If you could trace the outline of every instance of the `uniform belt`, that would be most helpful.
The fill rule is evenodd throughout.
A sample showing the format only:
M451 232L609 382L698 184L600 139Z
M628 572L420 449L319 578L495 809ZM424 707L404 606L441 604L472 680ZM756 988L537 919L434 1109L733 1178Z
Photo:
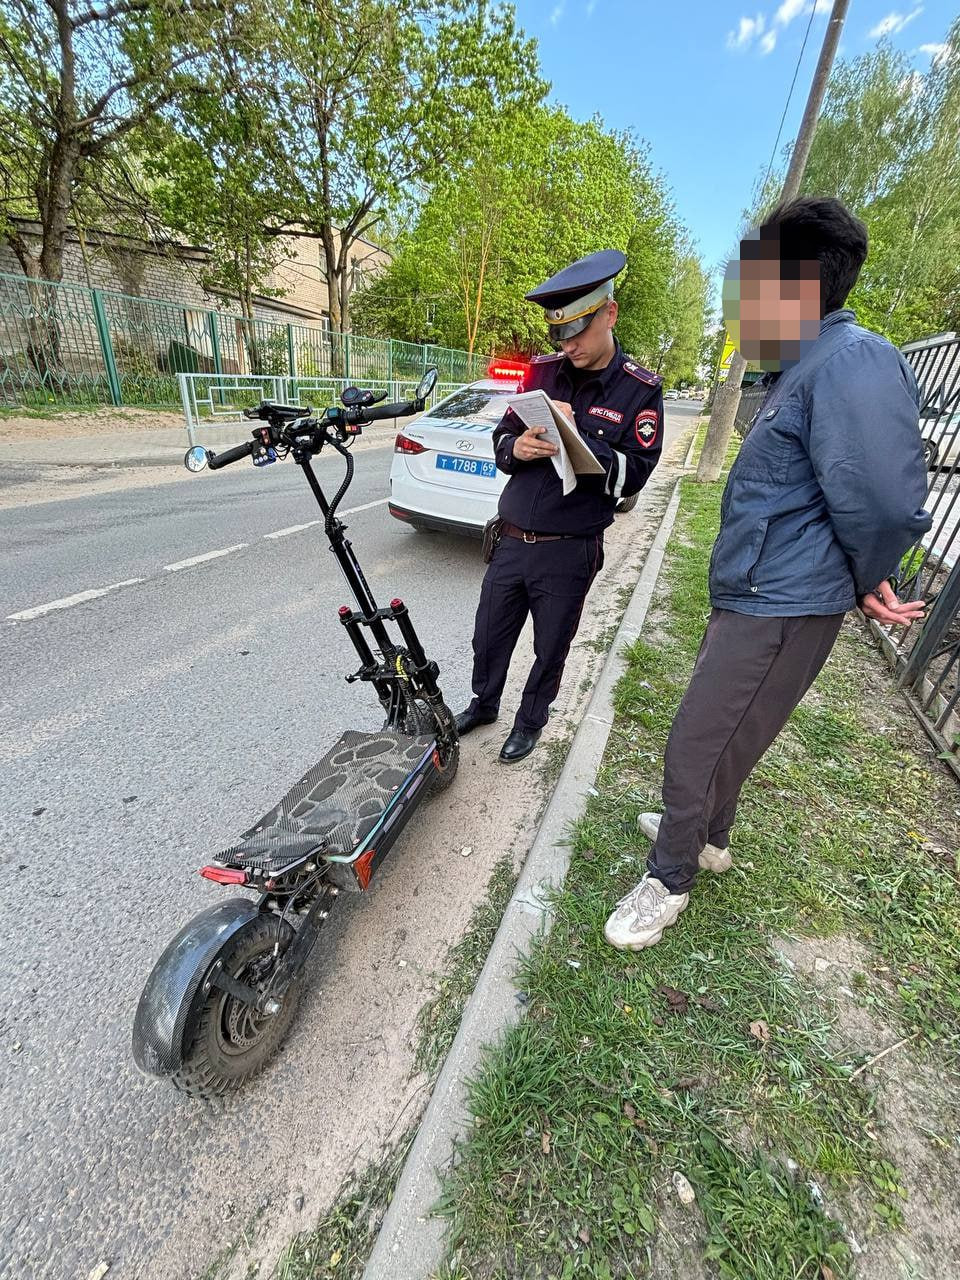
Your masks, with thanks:
M575 537L579 537L583 535L547 535L524 530L508 522L503 522L501 529L503 534L523 541L529 544L557 540L563 540Z

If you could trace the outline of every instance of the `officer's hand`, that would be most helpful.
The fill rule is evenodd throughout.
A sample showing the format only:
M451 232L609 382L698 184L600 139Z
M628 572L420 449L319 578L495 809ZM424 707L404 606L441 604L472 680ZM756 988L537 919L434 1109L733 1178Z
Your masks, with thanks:
M865 616L886 624L908 624L922 618L925 610L925 603L921 600L901 602L888 581L884 581L872 592L866 593L859 602L860 607Z
M559 412L572 421L575 419L575 412L569 403L554 400L553 403Z
M515 439L513 454L515 459L526 462L544 458L557 454L557 448L549 442L538 439L547 429L543 427L531 427Z

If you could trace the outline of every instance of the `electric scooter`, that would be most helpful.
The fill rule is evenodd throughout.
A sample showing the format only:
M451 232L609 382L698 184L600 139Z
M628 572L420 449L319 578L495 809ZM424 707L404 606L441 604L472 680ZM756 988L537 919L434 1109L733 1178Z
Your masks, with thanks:
M255 891L256 897L235 896L196 915L170 942L148 977L135 1017L132 1050L138 1067L189 1094L205 1098L237 1090L259 1072L279 1047L295 1014L304 966L339 893L367 891L374 874L421 801L453 782L460 749L455 722L441 695L437 665L427 657L402 599L378 608L336 511L353 479L354 461L348 447L367 423L421 412L438 378L430 368L417 388L413 401L373 407L386 397L348 386L337 405L314 417L310 409L265 402L243 414L259 423L248 442L216 454L196 445L184 457L189 471L215 470L245 458L262 467L291 455L302 470L323 513L325 534L357 605L339 607L339 618L360 659L360 667L345 679L371 683L386 717L379 733L346 729L328 752L297 781L277 804L199 872L218 884ZM345 459L347 474L329 503L310 463L328 445Z

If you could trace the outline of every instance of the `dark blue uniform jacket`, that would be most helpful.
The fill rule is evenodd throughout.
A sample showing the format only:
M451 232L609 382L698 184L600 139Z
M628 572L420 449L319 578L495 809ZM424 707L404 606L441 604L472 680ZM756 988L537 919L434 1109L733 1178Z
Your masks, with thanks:
M525 429L520 419L509 409L493 433L496 465L511 476L499 500L500 517L526 531L543 534L591 535L602 531L613 521L616 502L640 491L660 458L663 440L662 379L633 362L618 345L609 366L574 384L572 367L564 355L535 357L523 390L543 389L552 399L572 404L579 434L604 467L605 475L579 476L576 489L564 498L560 480L550 458L528 463L514 460L513 442Z

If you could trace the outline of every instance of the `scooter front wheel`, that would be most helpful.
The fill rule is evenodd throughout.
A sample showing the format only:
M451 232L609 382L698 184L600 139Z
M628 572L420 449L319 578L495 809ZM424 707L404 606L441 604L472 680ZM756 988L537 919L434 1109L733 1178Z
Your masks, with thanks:
M280 1046L290 1026L298 1004L300 983L298 974L278 1001L279 1009L271 1014L264 1013L213 984L207 992L193 1038L185 1048L181 1067L171 1078L176 1088L192 1096L210 1098L235 1091L260 1072ZM229 947L218 956L224 972L238 982L259 991L264 988L295 931L272 915L256 916L233 936ZM279 954L275 955L279 935L281 943Z

